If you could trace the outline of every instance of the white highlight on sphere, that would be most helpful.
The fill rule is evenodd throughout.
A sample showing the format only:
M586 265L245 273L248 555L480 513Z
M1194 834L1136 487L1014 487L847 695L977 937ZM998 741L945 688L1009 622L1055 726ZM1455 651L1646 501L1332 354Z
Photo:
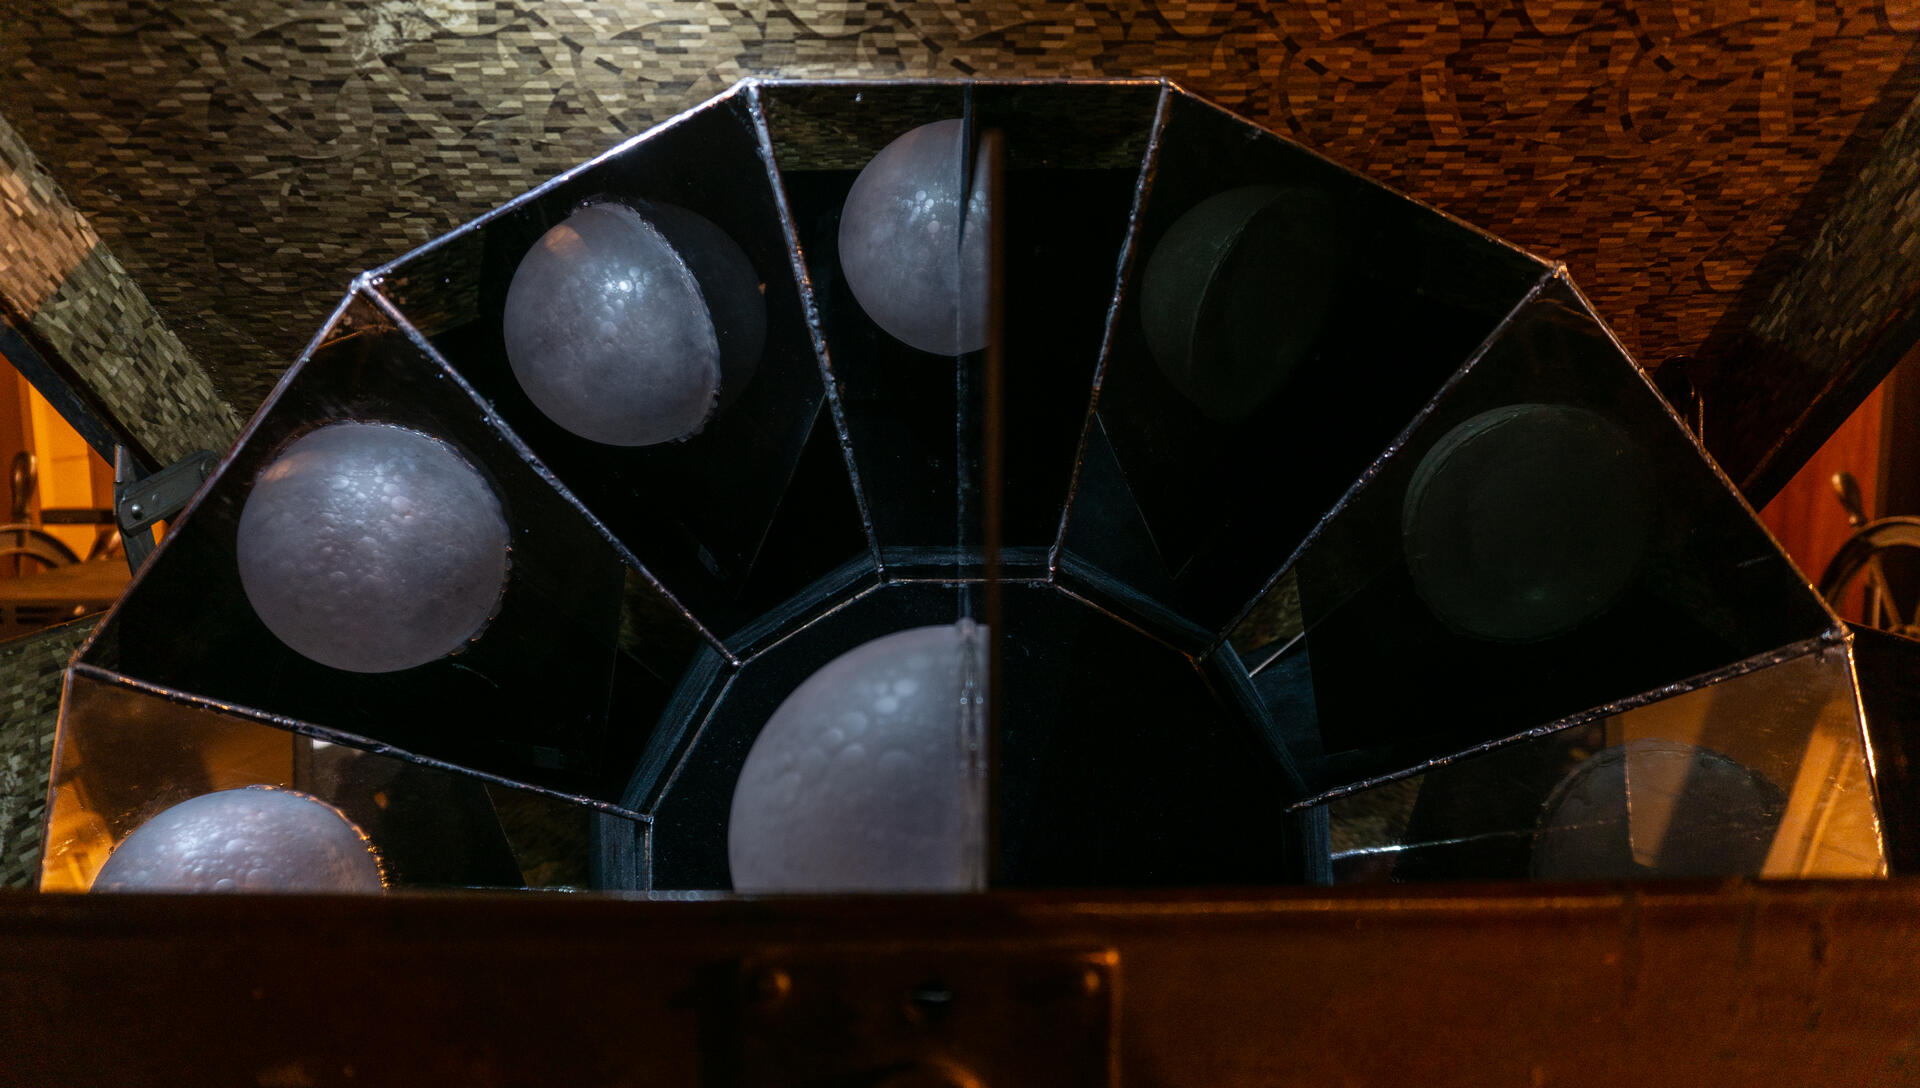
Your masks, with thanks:
M644 446L682 439L700 431L717 407L722 379L721 351L713 320L694 273L658 228L630 207L609 203L585 206L546 232L517 266L507 294L503 326L505 349L514 375L533 403L554 423L581 437L608 445Z
M347 422L328 425L299 438L256 479L240 516L236 544L239 575L247 597L259 618L286 646L322 665L353 672L381 673L419 666L458 649L480 634L501 599L508 570L508 528L498 500L484 479L447 444L417 432L388 424Z
M728 852L734 887L741 892L960 891L978 888L983 861L984 783L979 737L985 686L985 630L968 620L955 625L914 628L874 639L834 659L802 683L777 709L756 739L735 787L728 831Z
M918 350L952 356L986 347L987 170L984 160L975 163L963 230L961 203L967 157L961 120L945 120L921 126L896 139L872 159L856 178L843 207L839 230L840 263L849 288L865 312L884 331Z
M363 834L336 808L306 794L274 788L249 787L204 794L168 808L142 825L117 846L94 880L93 891L242 892L324 892L377 893L385 890L379 860Z

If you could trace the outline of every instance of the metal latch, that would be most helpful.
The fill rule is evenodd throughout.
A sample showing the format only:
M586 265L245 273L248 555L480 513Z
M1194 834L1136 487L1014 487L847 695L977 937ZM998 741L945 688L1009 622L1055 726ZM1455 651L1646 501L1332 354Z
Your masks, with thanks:
M803 947L754 957L738 965L733 1001L736 1029L730 1042L708 1049L707 1083L775 1088L808 1085L922 1086L948 1088L1047 1085L1057 1088L1108 1088L1116 1082L1119 957L1111 948L953 945L924 947Z

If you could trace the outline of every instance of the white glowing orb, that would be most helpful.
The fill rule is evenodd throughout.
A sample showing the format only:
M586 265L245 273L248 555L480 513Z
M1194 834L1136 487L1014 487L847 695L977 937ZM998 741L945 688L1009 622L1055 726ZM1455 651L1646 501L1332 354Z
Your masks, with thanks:
M517 266L506 297L503 329L506 352L514 375L529 398L554 423L583 438L612 446L644 446L685 438L699 431L714 412L722 387L721 343L693 270L656 226L630 207L609 203L586 206L546 232Z
M131 833L112 853L92 884L93 891L194 892L316 892L377 893L384 890L380 861L363 834L338 809L305 794L281 789L250 787L203 794L164 810Z
M986 346L986 248L988 229L986 162L976 162L963 222L962 202L967 160L962 121L948 120L917 127L886 146L858 175L844 203L839 229L840 263L849 288L865 312L881 329L915 349L949 356L978 350Z
M257 478L243 508L236 537L237 567L246 596L260 619L287 647L320 664L352 672L381 673L422 665L456 651L478 635L501 600L508 569L508 528L498 500L481 475L445 443L401 426L352 422L327 425L298 439Z
M983 865L984 779L980 736L985 686L985 630L969 621L954 625L916 628L881 637L843 654L814 673L781 704L757 737L735 787L728 831L728 852L734 887L743 892L960 891L979 887Z

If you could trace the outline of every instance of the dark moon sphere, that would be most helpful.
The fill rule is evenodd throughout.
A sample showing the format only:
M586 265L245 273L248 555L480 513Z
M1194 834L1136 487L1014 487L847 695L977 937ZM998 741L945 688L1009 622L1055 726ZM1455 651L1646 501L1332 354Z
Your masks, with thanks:
M1239 423L1285 387L1319 336L1341 282L1344 268L1330 201L1311 192L1257 184L1215 194L1182 214L1160 239L1146 263L1140 287L1142 329L1151 355L1172 386L1210 419Z
M1485 639L1518 642L1539 640L1572 630L1609 608L1635 576L1652 532L1656 492L1645 454L1624 430L1592 411L1565 405L1520 403L1480 413L1446 433L1419 462L1402 503L1402 547L1415 590L1439 619L1454 629Z
M505 348L512 371L530 400L553 422L584 439L616 446L645 446L682 439L700 431L717 407L722 381L721 346L712 315L693 271L659 229L636 211L618 203L585 206L546 232L519 263L507 292L503 325Z
M1765 777L1722 754L1683 742L1646 738L1603 749L1578 765L1556 786L1543 805L1531 855L1531 875L1543 879L1627 879L1649 876L1701 877L1760 874L1786 806L1786 793ZM1652 842L1651 813L1664 813L1664 831ZM1636 814L1646 824L1637 843L1632 822Z
M205 794L169 807L135 830L113 851L92 884L93 891L166 892L315 892L378 893L385 890L379 860L363 834L334 807L307 795L283 789L248 787Z
M417 432L388 424L344 422L323 427L298 439L256 479L240 516L236 543L239 574L248 600L268 629L291 649L323 665L354 672L381 673L419 666L457 650L480 634L501 599L508 568L509 530L498 500L484 479L447 444Z
M915 349L941 355L957 355L986 347L987 170L985 160L976 162L963 229L961 202L967 157L961 120L945 120L917 127L885 146L859 173L844 203L839 228L839 257L847 285L867 315L885 332Z

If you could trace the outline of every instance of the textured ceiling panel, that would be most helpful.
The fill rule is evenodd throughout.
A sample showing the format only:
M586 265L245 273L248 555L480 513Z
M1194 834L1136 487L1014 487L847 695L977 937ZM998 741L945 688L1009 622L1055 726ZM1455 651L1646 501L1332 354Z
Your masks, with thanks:
M353 272L394 256L747 75L1162 75L1519 244L1566 261L1628 345L1649 362L1702 345L1718 328L1742 327L1818 225L1820 212L1916 89L1908 62L1920 9L1900 3L1320 3L899 3L773 3L389 0L200 4L0 2L0 105L239 409L250 410L318 324Z

